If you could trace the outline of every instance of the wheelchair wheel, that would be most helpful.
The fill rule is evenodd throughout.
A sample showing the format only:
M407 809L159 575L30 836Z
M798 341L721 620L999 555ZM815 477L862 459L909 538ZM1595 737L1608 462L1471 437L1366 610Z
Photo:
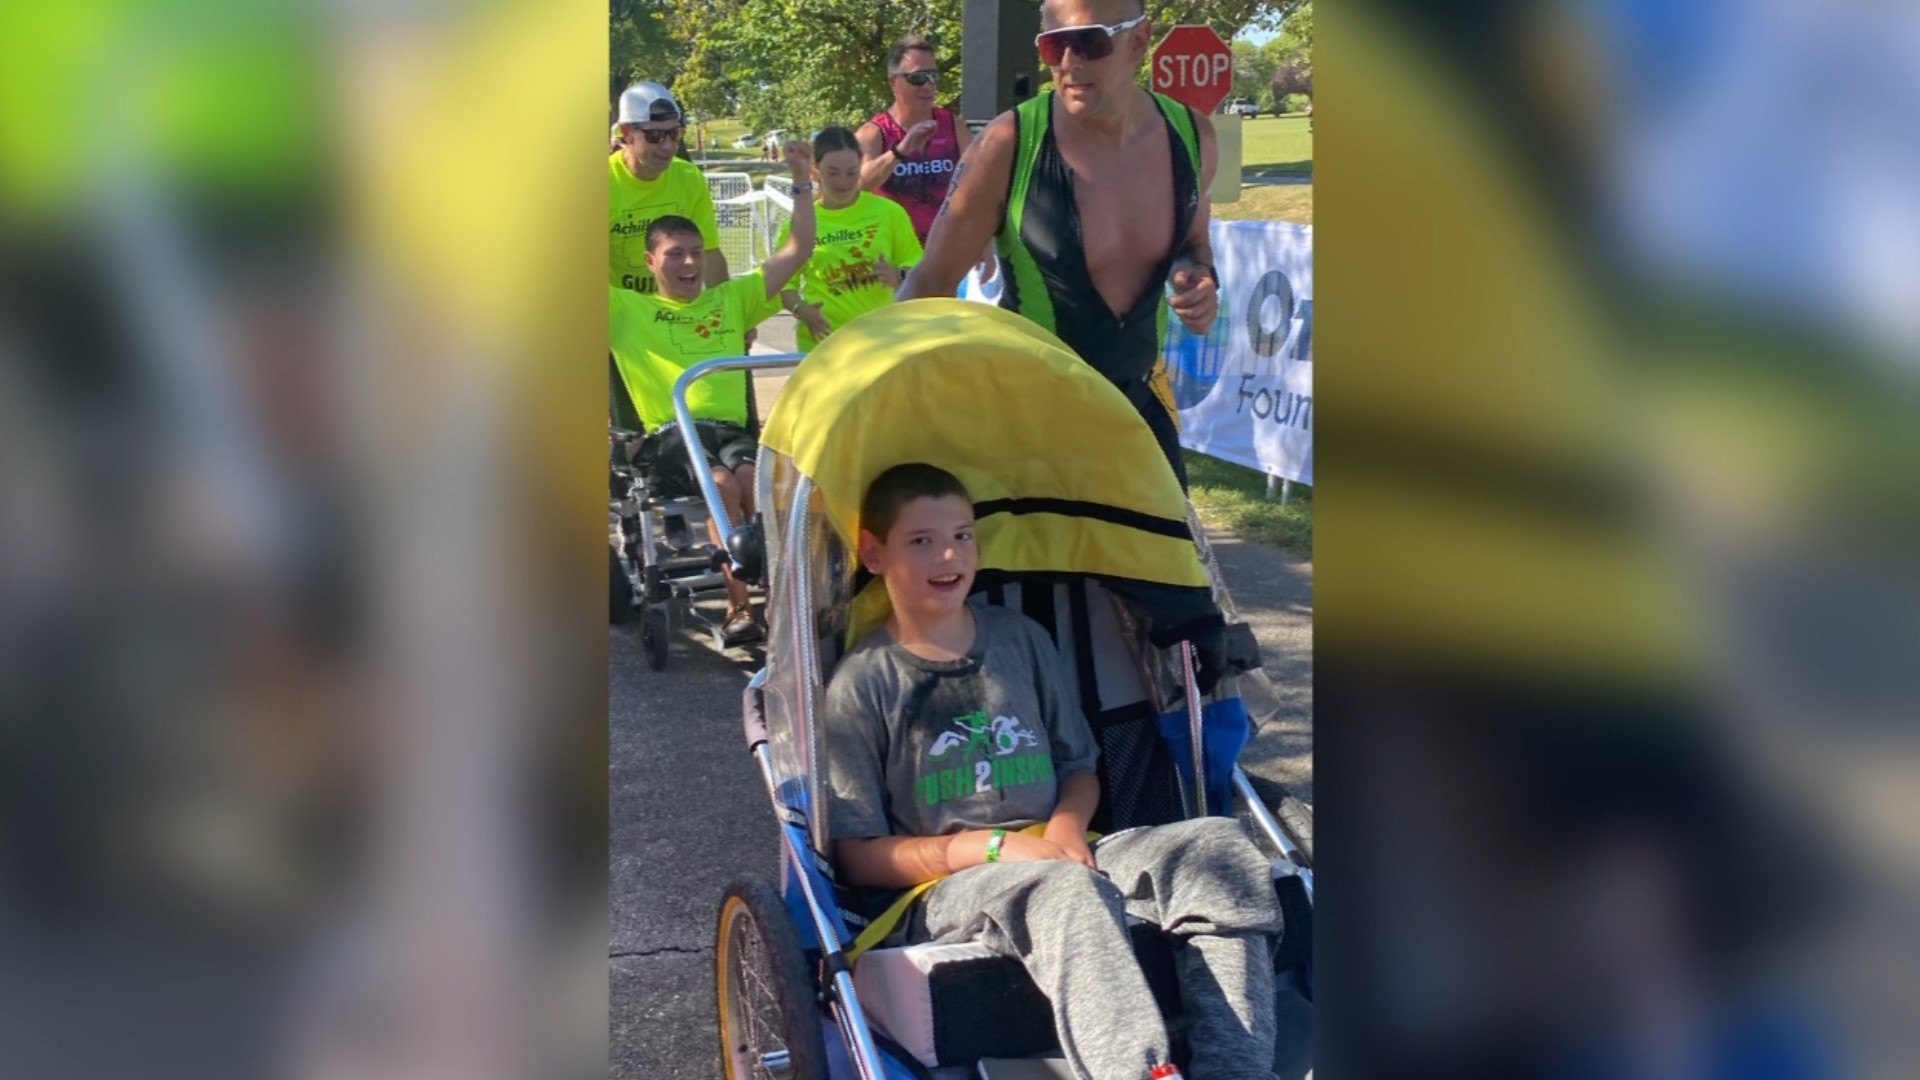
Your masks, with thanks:
M609 620L611 624L623 624L629 620L633 611L634 591L617 552L609 547Z
M716 981L722 1044L722 1069L726 1080L827 1080L826 1053L813 981L785 904L773 887L759 881L741 881L729 886L721 905L716 942Z
M670 649L670 641L667 610L662 606L646 606L642 613L641 636L651 670L658 671L663 670L667 663Z

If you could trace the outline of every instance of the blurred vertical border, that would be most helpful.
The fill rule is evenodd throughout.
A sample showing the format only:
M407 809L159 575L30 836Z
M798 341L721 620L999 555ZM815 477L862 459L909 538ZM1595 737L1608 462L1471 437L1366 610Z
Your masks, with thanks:
M1321 942L1318 1071L1331 1076L1790 1077L1915 1074L1913 953L1920 884L1920 589L1914 292L1920 269L1920 160L1913 156L1920 22L1905 6L1733 5L1706 0L1418 3L1413 0L1348 0L1320 12L1316 143L1320 483L1316 489L1316 770Z
M13 1076L600 1076L605 1072L606 677L601 568L606 399L602 156L606 63L605 6L573 2L351 4L310 0L81 0L0 5L0 950L0 1073Z

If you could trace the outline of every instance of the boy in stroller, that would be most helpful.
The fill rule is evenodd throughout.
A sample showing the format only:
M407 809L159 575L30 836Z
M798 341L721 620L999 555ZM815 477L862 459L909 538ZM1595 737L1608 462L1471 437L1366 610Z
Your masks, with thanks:
M1230 818L1207 818L1116 833L1089 845L1085 828L1100 799L1095 739L1046 632L1022 614L966 601L979 562L970 496L957 478L927 464L889 468L871 484L860 509L859 558L885 585L893 613L842 661L825 696L824 721L832 853L844 881L865 887L925 889L910 918L910 935L920 940L975 940L1022 961L1050 1002L1067 1065L1081 1080L1142 1080L1170 1061L1169 1038L1129 943L1126 915L1151 920L1183 942L1175 953L1195 1079L1271 1077L1275 1033L1270 939L1281 925L1267 860Z

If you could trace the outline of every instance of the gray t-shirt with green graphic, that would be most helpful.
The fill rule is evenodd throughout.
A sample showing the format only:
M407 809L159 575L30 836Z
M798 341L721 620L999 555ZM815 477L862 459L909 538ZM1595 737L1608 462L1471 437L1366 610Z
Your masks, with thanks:
M1099 750L1078 701L1072 676L1043 629L1022 614L998 607L974 607L976 638L966 658L934 663L911 654L882 628L859 643L842 662L828 687L822 712L829 797L829 830L836 840L898 835L929 836L977 828L1017 828L1047 820L1057 803L1058 779L1093 770Z

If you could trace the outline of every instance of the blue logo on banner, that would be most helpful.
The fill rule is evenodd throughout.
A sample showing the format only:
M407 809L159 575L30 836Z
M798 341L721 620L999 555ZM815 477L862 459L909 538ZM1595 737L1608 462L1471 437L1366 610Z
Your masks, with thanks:
M1182 410L1193 408L1206 399L1219 381L1230 335L1230 321L1226 293L1219 293L1219 311L1208 334L1203 337L1194 335L1169 312L1169 326L1164 348L1168 361L1169 376L1177 407Z

